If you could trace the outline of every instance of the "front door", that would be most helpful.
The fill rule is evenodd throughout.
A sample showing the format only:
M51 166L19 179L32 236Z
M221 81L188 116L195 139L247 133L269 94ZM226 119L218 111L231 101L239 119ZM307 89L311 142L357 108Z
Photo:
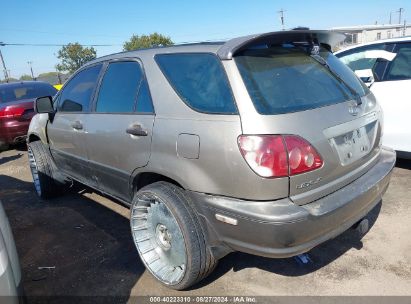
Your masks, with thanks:
M398 151L411 152L411 121L408 114L411 113L411 104L410 100L411 88L411 43L402 43L396 45L394 51L396 55L392 62L389 63L384 74L382 81L375 82L371 87L372 90L384 111L384 125L383 144L393 148Z
M56 102L56 112L54 116L50 121L47 128L51 152L58 168L68 175L80 181L92 186L94 185L88 164L88 159L86 147L86 123L89 116L89 111L92 98L95 91L97 81L102 65L98 64L84 69L77 73L64 87L57 97Z
M99 188L103 191L127 201L130 201L129 181L134 169L145 166L148 162L150 155L152 130L155 116L149 90L140 63L134 59L126 61L110 61L105 72L96 98L93 113L87 121L87 131L86 138L90 165Z

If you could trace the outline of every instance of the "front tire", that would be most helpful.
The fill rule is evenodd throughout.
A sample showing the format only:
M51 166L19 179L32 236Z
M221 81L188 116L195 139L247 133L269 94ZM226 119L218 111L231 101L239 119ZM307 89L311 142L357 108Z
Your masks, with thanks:
M185 289L205 278L215 268L217 261L212 255L207 247L207 242L205 237L196 212L192 209L191 204L184 190L172 184L165 182L157 182L143 188L135 194L131 208L130 222L133 238L141 259L148 270L155 278L167 287L178 290Z
M44 145L41 141L36 141L28 144L28 155L30 168L33 179L33 182L37 195L42 198L45 199L54 197L60 194L62 190L62 185L53 178L53 165L52 160L49 154Z

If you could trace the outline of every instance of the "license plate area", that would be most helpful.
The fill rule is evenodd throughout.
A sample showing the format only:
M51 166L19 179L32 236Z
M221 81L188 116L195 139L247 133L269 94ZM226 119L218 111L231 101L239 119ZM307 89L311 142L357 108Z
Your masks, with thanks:
M335 149L338 154L341 164L344 166L348 165L363 157L369 153L372 147L369 134L372 128L369 124L368 126L363 126L341 135L335 137L330 140Z

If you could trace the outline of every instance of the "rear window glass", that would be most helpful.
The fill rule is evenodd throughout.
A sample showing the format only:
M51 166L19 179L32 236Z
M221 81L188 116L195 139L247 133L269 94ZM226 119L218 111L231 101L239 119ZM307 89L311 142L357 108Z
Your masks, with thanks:
M215 55L209 54L198 53L196 54L171 54L157 55L156 60L163 72L174 89L185 103L192 108L200 112L219 114L236 114L237 110L232 95L224 70L219 60Z
M339 103L354 98L352 90L362 97L369 91L352 71L328 51L323 50L319 53L326 61L329 67L344 80L345 84L331 73L328 68L314 59L301 48L288 45L261 49L246 50L234 58L256 109L261 114L273 115L301 111Z
M0 86L0 102L4 103L6 102L22 100L27 99L33 99L39 97L47 96L51 96L55 95L57 91L54 87L50 85L45 83L40 83L36 84L34 83L26 84L13 84Z

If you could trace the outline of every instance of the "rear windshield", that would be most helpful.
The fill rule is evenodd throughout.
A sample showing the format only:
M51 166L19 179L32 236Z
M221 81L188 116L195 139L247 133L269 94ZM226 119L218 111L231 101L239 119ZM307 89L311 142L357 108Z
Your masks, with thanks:
M156 60L162 71L174 89L184 102L194 110L205 113L220 114L237 114L237 109L226 76L221 63L215 55L206 53L178 54L164 54L156 56Z
M39 97L48 96L52 96L56 94L57 90L52 86L48 84L43 83L33 84L32 83L28 84L13 84L0 86L0 103L15 101L26 99L33 99Z
M287 45L260 49L246 50L235 57L235 61L256 109L259 113L268 115L289 113L311 109L343 102L354 98L354 90L360 97L369 93L368 89L348 67L332 54L324 49L320 50L320 56L325 59L328 65L341 79L334 76L328 68L313 58L301 47Z

